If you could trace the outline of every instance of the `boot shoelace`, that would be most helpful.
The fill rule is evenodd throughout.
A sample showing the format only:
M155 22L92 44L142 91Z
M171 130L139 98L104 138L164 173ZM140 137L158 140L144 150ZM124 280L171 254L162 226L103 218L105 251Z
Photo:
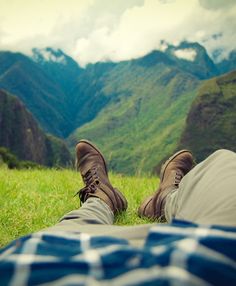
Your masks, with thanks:
M179 171L176 171L176 172L174 180L174 184L175 186L179 186L179 184L183 177L183 173Z
M96 190L98 185L100 184L99 178L97 172L97 168L93 168L89 170L82 176L86 186L78 191L75 195L75 196L78 195L80 199L80 202L85 202L91 193L95 193Z

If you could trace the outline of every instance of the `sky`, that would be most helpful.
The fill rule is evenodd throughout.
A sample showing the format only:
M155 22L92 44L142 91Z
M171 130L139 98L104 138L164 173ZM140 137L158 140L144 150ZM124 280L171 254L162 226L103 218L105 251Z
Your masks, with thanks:
M32 47L43 48L48 47L59 48L71 56L82 66L99 61L120 61L142 56L155 49L164 49L163 41L175 45L184 40L200 43L205 46L211 57L216 51L222 50L218 60L226 58L231 50L236 49L236 0L0 0L0 50L18 51L30 55Z

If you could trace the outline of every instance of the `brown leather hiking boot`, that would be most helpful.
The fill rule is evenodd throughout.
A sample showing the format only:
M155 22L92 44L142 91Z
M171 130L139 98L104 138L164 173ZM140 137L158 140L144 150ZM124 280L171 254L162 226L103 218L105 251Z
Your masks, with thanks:
M127 206L127 202L123 194L113 187L109 181L106 163L104 158L100 151L90 142L86 140L81 140L76 147L76 168L80 171L85 187L81 189L78 193L80 200L83 204L89 197L95 197L99 198L105 202L111 209L114 214L118 212L126 210Z
M165 219L164 209L167 195L179 187L179 184L182 178L192 169L194 164L193 161L193 157L190 151L186 150L181 150L169 158L163 165L161 169L160 176L160 184L158 190L151 196L146 199L141 205L138 210L139 216L144 216L152 219L156 219L158 218L162 220Z

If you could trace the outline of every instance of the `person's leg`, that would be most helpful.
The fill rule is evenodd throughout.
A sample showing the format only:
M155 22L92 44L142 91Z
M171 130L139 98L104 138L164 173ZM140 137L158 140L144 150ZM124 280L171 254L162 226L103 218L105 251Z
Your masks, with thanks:
M96 236L107 235L112 237L124 239L128 240L131 245L138 247L143 246L145 239L150 228L154 224L150 224L131 226L124 226L112 225L114 220L114 215L108 207L104 202L96 198L89 198L83 205L80 209L72 211L63 217L60 222L55 225L45 229L41 230L40 232L54 233L58 232L77 233L84 233L90 235L94 237Z
M122 226L112 225L114 221L114 215L108 206L101 200L97 198L89 198L82 206L80 209L73 211L62 217L61 221L55 225L45 229L41 231L51 233L59 232L78 233L85 233L90 235L94 237L96 236L107 235L117 238L127 239L131 245L138 247L143 246L145 239L150 228L154 224L149 224L133 226Z
M60 221L57 225L59 228L59 226L70 225L75 227L75 225L95 224L108 225L112 225L114 221L114 214L111 210L107 204L98 198L89 198L79 209L75 210L72 211L62 217Z
M81 174L85 184L85 186L78 194L80 199L83 204L81 208L73 211L64 216L59 223L41 231L46 232L56 233L54 232L83 233L94 236L107 235L119 238L125 238L132 244L136 246L141 246L144 242L144 240L151 225L131 226L116 226L112 225L114 221L114 217L116 213L125 210L127 206L126 200L120 192L111 185L108 178L107 169L104 158L98 149L90 142L83 140L77 145L77 166Z
M138 209L139 216L143 216L152 219L157 219L160 221L166 220L165 213L165 209L166 199L169 195L177 190L182 179L192 168L194 164L193 157L190 151L186 150L182 150L177 152L168 159L162 166L160 174L160 183L158 188L153 195L145 199Z
M180 183L179 188L166 197L165 214L167 221L171 221L172 218L181 219L204 224L211 224L236 226L236 155L234 152L226 150L219 150L215 152L205 160L196 166L184 177Z
M69 213L62 217L61 221L56 225L50 228L50 230L68 230L77 231L81 225L85 225L89 224L96 225L109 225L113 224L115 214L122 211L126 210L127 206L127 202L122 193L112 186L109 180L107 168L104 157L98 149L92 143L82 139L76 146L76 167L80 172L85 185L77 194L82 204L82 207Z

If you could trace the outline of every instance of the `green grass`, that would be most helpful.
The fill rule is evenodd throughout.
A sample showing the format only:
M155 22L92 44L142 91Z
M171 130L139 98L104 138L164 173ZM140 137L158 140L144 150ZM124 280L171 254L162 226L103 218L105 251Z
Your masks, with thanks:
M83 186L79 173L71 170L10 170L0 166L0 204L1 208L0 215L0 247L4 246L12 240L24 235L31 233L55 224L63 215L72 210L80 207L80 205L78 197L73 197L76 192ZM129 177L115 174L111 174L110 179L113 185L119 188L127 198L129 206L127 211L117 216L115 224L122 225L138 224L150 222L148 220L142 219L137 216L137 209L144 198L152 193L157 187L158 179L153 177Z

